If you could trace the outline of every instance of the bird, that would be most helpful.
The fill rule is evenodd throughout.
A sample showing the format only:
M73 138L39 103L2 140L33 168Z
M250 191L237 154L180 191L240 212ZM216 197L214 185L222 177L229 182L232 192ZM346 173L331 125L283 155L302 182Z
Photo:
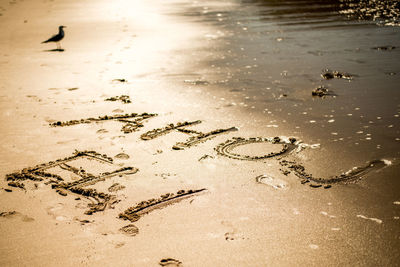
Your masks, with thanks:
M64 37L65 34L63 28L66 28L66 26L58 26L59 30L58 34L54 35L50 38L48 40L41 42L43 43L56 42L57 46L57 50L61 50L61 47L59 43Z

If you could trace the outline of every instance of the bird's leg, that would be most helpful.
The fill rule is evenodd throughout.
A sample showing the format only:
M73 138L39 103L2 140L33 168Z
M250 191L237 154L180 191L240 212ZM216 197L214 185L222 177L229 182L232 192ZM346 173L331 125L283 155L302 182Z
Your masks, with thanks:
M61 46L60 46L59 42L56 42L57 46L57 49L60 50L61 50Z

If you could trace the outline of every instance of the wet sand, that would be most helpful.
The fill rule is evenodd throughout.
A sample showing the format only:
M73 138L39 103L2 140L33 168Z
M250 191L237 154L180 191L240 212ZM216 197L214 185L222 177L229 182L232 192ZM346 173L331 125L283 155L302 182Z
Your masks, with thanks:
M317 5L315 10L296 11L299 6L273 5L267 1L204 1L200 2L162 1L43 1L3 1L0 5L0 30L5 38L0 39L1 121L0 181L0 266L96 266L101 264L119 266L314 266L361 265L397 266L399 261L400 229L398 92L400 43L395 37L400 28L378 26L372 21L355 21L340 13L335 1ZM56 32L58 25L66 25L66 37L61 43L64 52L52 51L57 45L40 43ZM333 95L313 98L312 90L324 85ZM352 80L340 78L335 71L352 75ZM322 76L327 68L332 75Z

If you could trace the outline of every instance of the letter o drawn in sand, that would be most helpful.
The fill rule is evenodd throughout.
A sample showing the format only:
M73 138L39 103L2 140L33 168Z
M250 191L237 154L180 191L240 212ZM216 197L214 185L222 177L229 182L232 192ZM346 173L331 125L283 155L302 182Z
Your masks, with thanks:
M288 185L286 181L264 174L256 177L256 181L257 183L264 184L270 186L275 189L282 190L286 190L288 189Z
M290 151L294 149L295 145L292 143L295 143L296 139L292 138L289 139L289 142L283 142L279 137L269 138L260 138L262 137L244 139L246 138L237 137L218 145L215 149L218 154L234 159L255 161L256 160L261 160L281 155ZM267 154L255 155L246 155L232 152L240 146L252 144L257 144L259 143L268 143L276 145L280 145L282 148L279 150L271 152ZM248 152L254 152L253 150ZM260 149L259 147L255 149Z

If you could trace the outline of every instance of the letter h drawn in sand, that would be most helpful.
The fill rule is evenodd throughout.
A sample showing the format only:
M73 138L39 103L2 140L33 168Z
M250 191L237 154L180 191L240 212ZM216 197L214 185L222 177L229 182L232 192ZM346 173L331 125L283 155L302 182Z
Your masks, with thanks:
M116 196L100 192L93 188L84 188L115 176L127 175L136 173L139 169L132 167L126 167L114 170L113 159L104 154L102 155L94 151L76 151L73 156L58 160L23 169L22 171L9 174L6 175L6 180L11 184L19 184L22 189L24 186L23 181L29 180L34 181L41 181L46 180L45 184L50 184L53 189L61 195L66 196L68 192L76 194L85 197L92 202L88 205L89 209L84 213L90 215L98 211L102 211L113 204L117 202ZM98 172L94 174L87 172L89 168L91 172ZM85 169L81 167L84 165Z
M93 122L108 121L116 121L120 122L124 124L120 130L126 134L136 131L141 127L143 127L143 121L150 118L157 116L157 114L145 113L140 114L134 113L130 114L120 115L110 115L100 116L97 118L89 118L77 120L72 120L64 122L58 121L50 124L50 126L55 127L59 127L70 126L80 124L88 124Z
M175 144L172 148L175 150L182 150L206 141L215 137L216 135L233 131L237 131L237 127L233 127L225 129L218 129L207 133L203 133L198 131L186 129L185 127L196 125L201 123L201 120L195 120L197 121L186 122L178 122L176 125L171 123L164 127L151 130L141 135L141 140L150 140L156 138L160 136L168 133L174 130L187 134L192 135L184 142L179 142Z

